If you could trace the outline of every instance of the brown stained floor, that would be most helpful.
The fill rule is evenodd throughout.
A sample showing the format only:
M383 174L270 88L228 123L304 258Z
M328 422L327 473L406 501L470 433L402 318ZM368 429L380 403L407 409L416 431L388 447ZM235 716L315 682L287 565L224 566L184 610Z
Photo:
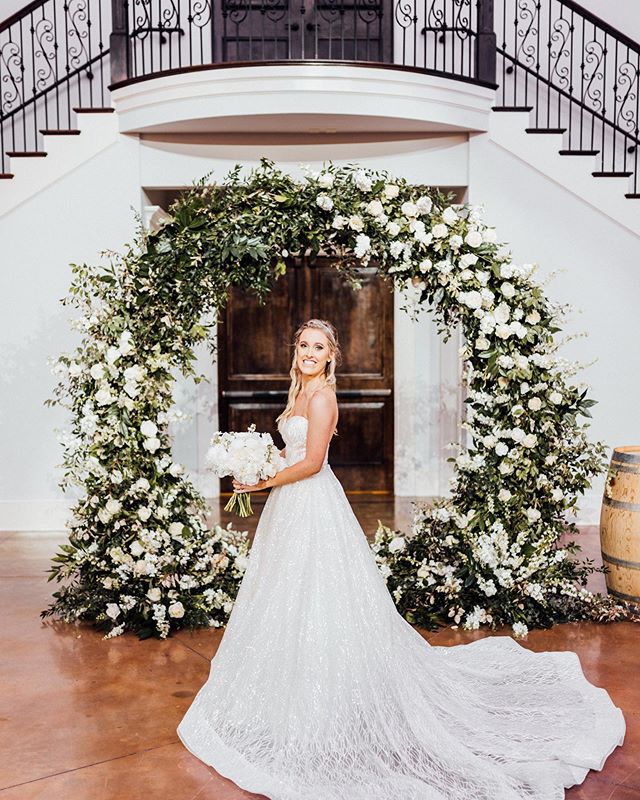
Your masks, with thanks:
M210 663L223 633L217 629L180 632L167 639L139 641L132 633L106 642L88 626L39 619L39 612L47 605L56 586L44 577L51 557L65 537L60 533L4 533L0 533L0 610L2 621L0 648L0 800L245 800L261 798L243 791L190 754L179 741L175 730L195 694L208 677ZM590 772L584 784L566 791L567 800L640 800L640 694L638 638L640 629L630 623L603 625L585 624L560 625L548 631L533 631L523 643L533 650L575 650L589 680L606 688L627 719L628 731L624 746L613 753L601 773ZM409 501L351 495L350 500L367 534L372 535L378 520L405 529L411 513ZM491 634L444 629L438 632L419 631L433 644L447 646ZM599 554L597 529L585 530L580 538L586 553L596 559ZM594 578L593 587L605 586L601 574ZM258 510L262 502L256 496L253 506Z

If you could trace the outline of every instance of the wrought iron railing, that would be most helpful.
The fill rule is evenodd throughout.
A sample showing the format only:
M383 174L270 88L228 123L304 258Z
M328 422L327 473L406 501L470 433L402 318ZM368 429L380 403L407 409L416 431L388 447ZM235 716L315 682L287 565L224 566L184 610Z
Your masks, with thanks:
M595 16L571 0L500 0L496 9L496 26L498 41L498 106L504 108L531 109L531 126L528 130L533 133L558 132L564 135L563 155L594 155L594 177L631 177L629 197L639 197L639 151L640 45Z
M590 154L600 159L595 176L631 176L630 197L638 197L640 46L570 0L496 0L463 0L270 0L35 0L0 25L0 176L6 173L6 154L41 155L41 131L73 133L75 109L110 107L109 88L156 75L240 63L350 62L413 70L492 86L499 82L498 107L532 110L530 132L564 132L563 155Z
M110 0L35 0L0 24L0 174L7 175L7 155L26 156L44 155L40 144L42 132L55 133L74 133L74 109L103 107L108 105L109 68L105 61L111 18Z

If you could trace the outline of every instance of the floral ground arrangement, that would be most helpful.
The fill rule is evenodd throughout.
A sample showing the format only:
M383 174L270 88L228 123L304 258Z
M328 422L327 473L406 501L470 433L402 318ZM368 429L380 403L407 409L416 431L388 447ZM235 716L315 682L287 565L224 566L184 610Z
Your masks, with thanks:
M159 226L150 232L139 226L134 242L100 266L74 265L69 295L62 301L80 310L74 324L82 336L76 351L58 356L53 367L60 379L49 402L69 408L72 421L64 446L62 489L77 486L80 496L69 522L70 538L55 557L49 578L65 583L42 614L95 622L110 638L132 629L141 637L166 637L174 628L225 624L247 564L247 537L229 528L207 529L204 500L171 455L172 387L175 372L201 380L194 370L194 347L205 340L215 354L214 322L232 286L264 298L286 268L287 255L327 253L338 257L338 268L355 291L359 288L358 268L373 263L390 287L404 293L408 314L428 307L443 336L460 324L465 344L461 353L467 391L465 427L470 444L456 458L450 498L418 510L410 532L401 533L379 526L372 549L402 615L415 624L512 625L515 635L524 635L529 627L576 619L612 620L626 615L626 608L584 588L593 565L579 559L579 546L559 544L577 499L604 466L604 445L589 442L583 421L594 401L570 382L576 368L559 357L555 337L566 308L550 302L534 279L535 266L514 264L509 250L483 222L479 208L452 204L442 193L356 166L328 166L297 181L266 160L245 176L237 166L219 185L202 178L173 204Z

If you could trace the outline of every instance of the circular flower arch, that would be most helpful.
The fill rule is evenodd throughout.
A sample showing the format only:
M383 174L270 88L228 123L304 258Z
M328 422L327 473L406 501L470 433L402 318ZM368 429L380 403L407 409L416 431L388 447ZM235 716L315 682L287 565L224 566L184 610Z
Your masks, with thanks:
M466 393L465 427L469 443L455 460L450 496L430 506L418 504L411 530L403 533L379 526L372 548L401 614L416 624L511 625L518 636L528 627L581 618L612 619L625 615L625 608L584 588L593 564L577 559L578 545L560 542L565 530L577 531L566 518L594 475L604 468L604 445L590 442L580 419L594 402L570 382L575 366L558 357L555 339L565 308L549 301L533 278L534 266L514 264L509 250L483 222L478 208L453 203L437 190L417 187L385 173L329 164L298 182L266 159L245 177L238 166L217 186L204 177L179 198L151 232L139 225L134 242L99 266L72 264L73 280L66 302L80 309L81 341L75 352L61 355L53 364L59 380L51 400L71 410L72 429L65 434L62 488L81 488L69 522L70 538L55 557L49 578L66 582L42 616L93 621L110 637L134 629L140 637L165 636L178 627L225 624L249 555L246 535L230 528L207 529L205 501L171 453L171 424L178 414L171 401L176 372L201 380L194 368L194 346L205 341L215 355L214 324L232 286L256 293L262 300L285 270L288 254L333 254L346 281L357 291L358 269L372 262L391 288L404 292L408 313L427 307L445 337L459 324L465 343L461 352Z

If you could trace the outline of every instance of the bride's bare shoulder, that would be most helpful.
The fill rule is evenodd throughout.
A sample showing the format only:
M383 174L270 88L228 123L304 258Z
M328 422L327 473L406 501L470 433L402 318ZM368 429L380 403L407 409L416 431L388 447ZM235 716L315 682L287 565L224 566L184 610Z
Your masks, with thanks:
M337 412L337 400L335 392L329 387L323 387L313 393L308 403L309 413L314 413L326 414L332 416Z

